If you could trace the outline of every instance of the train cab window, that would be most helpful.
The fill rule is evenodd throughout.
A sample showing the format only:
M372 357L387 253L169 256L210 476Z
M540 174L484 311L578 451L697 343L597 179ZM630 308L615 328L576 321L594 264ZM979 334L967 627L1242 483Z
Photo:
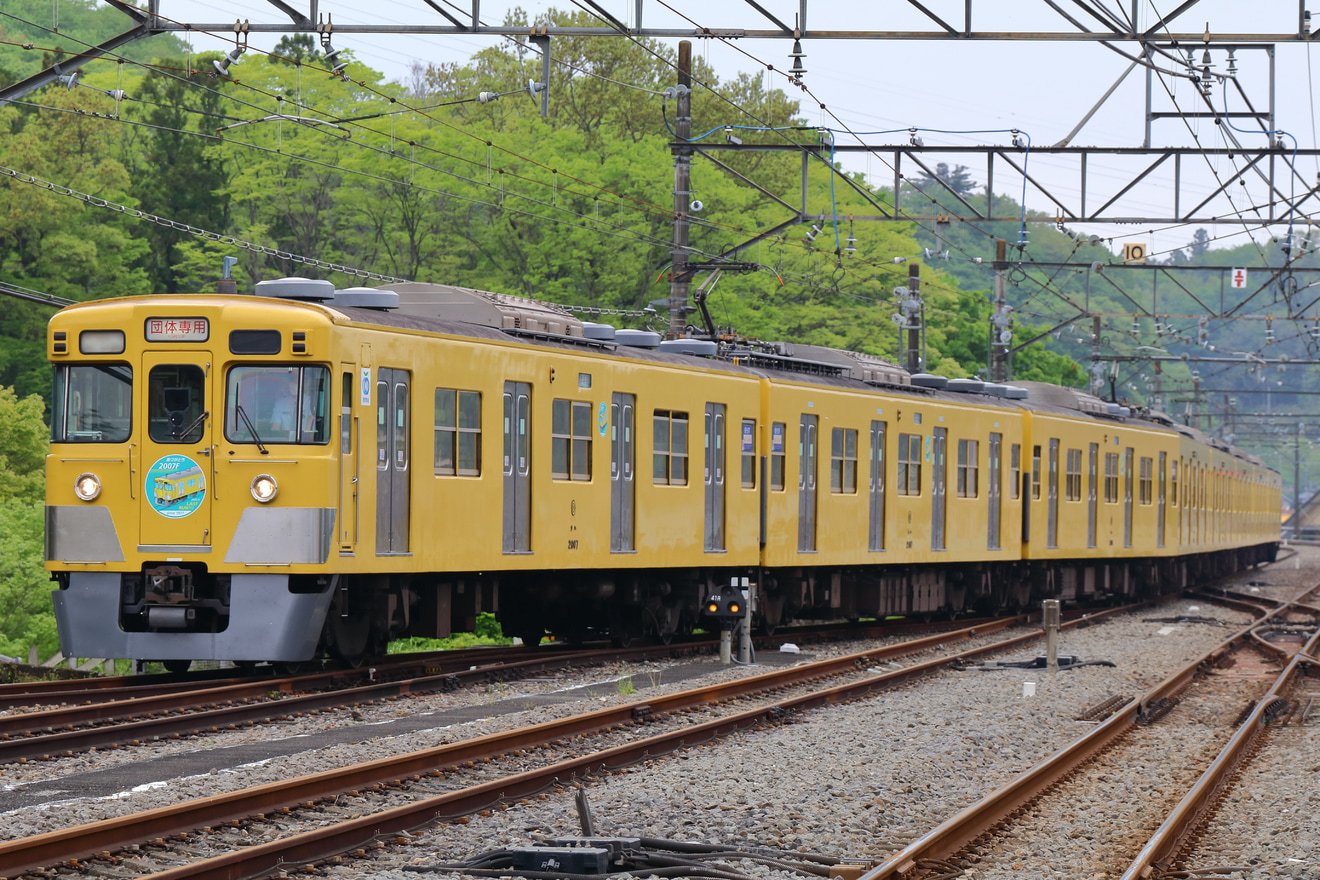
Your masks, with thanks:
M1149 457L1141 457L1139 464L1139 503L1143 505L1151 505L1153 501L1153 459Z
M1041 447L1038 445L1033 446L1032 459L1031 482L1031 494L1032 500L1039 500L1041 493Z
M1066 453L1065 472L1065 497L1067 501L1080 501L1082 497L1082 451L1078 449L1068 449Z
M899 433L897 471L897 495L921 495L921 460L923 435Z
M749 419L744 419L741 423L741 487L745 489L754 489L756 485L756 421Z
M125 443L131 435L133 378L132 367L122 364L57 365L54 374L51 429L51 442L90 443Z
M195 443L201 438L207 413L204 388L205 374L199 366L185 365L159 365L152 368L149 374L148 419L148 434L153 441L159 443Z
M979 495L978 474L979 441L973 440L959 439L958 444L957 475L956 480L956 496L974 498Z
M688 481L688 413L656 410L653 416L653 483L660 485L686 485Z
M437 388L435 392L434 448L434 471L435 475L480 476L481 468L480 454L481 440L481 397L480 392Z
M241 443L328 444L331 428L329 414L331 377L328 369L320 366L260 366L240 365L230 369L227 379L225 419L225 437L232 442Z
M857 430L836 428L832 431L831 456L831 492L835 494L857 494Z
M786 487L785 472L786 453L785 448L786 427L785 423L773 423L771 435L770 466L770 487L771 491L784 492Z
M552 479L563 480L590 481L592 444L591 403L586 401L573 401L555 398L552 402L552 442L551 473Z
M1020 444L1011 444L1010 449L1010 498L1015 500L1020 498L1021 474L1021 448Z

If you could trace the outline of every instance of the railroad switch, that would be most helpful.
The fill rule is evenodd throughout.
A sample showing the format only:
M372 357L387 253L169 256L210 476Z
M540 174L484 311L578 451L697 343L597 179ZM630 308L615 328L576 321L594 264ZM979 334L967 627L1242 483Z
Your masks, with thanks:
M551 847L536 847L510 850L513 868L525 871L550 872L557 874L605 874L609 870L610 850L602 847L555 846Z

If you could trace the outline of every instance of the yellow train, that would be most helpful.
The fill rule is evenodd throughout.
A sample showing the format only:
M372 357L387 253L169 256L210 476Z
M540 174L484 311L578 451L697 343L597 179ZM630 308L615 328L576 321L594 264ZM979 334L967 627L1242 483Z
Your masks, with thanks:
M1280 478L1258 460L1153 414L1135 413L1077 391L1044 385L1001 386L909 374L877 358L810 346L762 345L734 348L587 323L537 303L439 285L337 290L327 281L287 279L259 284L257 296L175 295L100 301L67 307L49 322L48 354L56 369L47 475L47 564L60 588L52 593L65 655L167 660L300 661L324 652L354 661L402 635L443 636L494 610L508 633L537 642L543 633L674 636L695 626L707 590L746 577L756 587L761 623L1022 607L1037 599L1130 596L1166 591L1275 557L1279 538Z

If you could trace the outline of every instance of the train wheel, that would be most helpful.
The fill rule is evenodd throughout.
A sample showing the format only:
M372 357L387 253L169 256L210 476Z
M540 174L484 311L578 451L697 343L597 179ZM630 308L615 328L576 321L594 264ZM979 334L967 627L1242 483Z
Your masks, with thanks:
M186 673L189 669L191 665L192 660L175 660L165 660L161 663L167 671L171 673L178 674Z
M372 641L372 628L370 615L365 613L345 615L334 614L333 609L326 622L326 641L329 652L336 660L351 668L362 665Z

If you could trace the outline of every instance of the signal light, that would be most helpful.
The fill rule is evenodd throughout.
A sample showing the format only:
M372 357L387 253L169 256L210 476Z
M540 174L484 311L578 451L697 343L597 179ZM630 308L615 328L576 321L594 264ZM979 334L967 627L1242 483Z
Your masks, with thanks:
M733 618L743 617L745 609L742 593L736 586L721 587L719 592L709 594L705 604L705 613L712 617L720 618L725 622L731 622Z

